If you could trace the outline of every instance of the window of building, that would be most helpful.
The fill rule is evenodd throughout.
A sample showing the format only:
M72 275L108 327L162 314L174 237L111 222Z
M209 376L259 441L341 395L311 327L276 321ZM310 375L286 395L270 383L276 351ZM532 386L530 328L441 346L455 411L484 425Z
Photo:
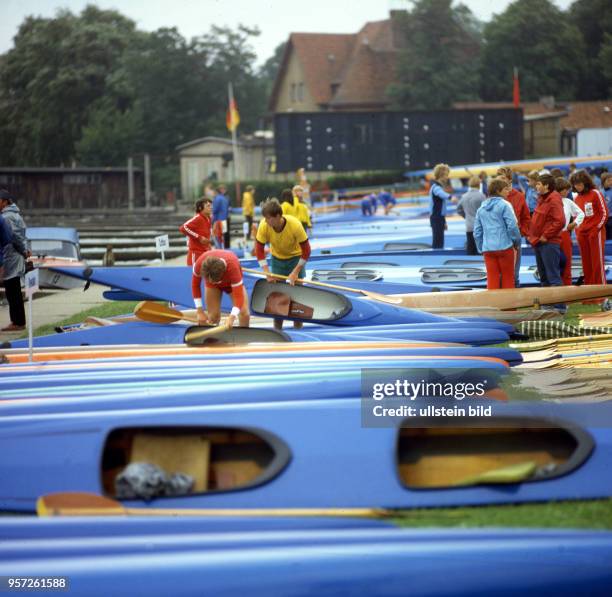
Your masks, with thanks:
M296 84L294 83L292 83L290 87L290 98L291 102L295 103L296 101Z
M297 98L299 102L303 102L304 100L304 83L300 82L297 87Z

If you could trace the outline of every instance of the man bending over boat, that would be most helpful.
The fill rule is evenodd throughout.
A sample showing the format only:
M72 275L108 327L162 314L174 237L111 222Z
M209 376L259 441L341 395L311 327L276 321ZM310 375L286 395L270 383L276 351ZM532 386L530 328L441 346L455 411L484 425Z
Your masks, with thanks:
M301 223L296 217L289 215L283 215L282 207L276 199L269 199L262 206L262 219L257 230L255 246L255 254L261 267L266 274L273 273L288 276L289 285L295 285L297 279L305 279L305 265L310 255L311 250L307 235ZM271 260L269 267L265 255L265 243L270 243ZM278 330L282 329L283 319L274 319L274 327ZM302 328L302 322L294 321L294 328ZM276 278L268 277L268 282L275 282Z
M242 270L238 259L233 252L219 249L215 249L202 254L197 260L193 267L192 286L192 293L197 311L198 322L200 325L210 323L215 325L219 323L221 314L221 301L223 292L232 295L233 306L225 324L230 328L234 325L237 317L241 327L249 327L250 315L248 305L248 295L243 283ZM203 278L205 282L205 300L207 311L203 310L202 303L201 282Z

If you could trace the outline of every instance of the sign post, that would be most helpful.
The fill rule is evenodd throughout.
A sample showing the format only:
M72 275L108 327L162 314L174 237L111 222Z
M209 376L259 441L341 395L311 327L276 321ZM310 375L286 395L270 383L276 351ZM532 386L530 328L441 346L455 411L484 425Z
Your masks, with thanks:
M156 246L156 251L161 253L161 258L163 264L165 261L165 257L164 253L166 249L168 249L170 244L169 241L169 234L161 235L155 238Z
M39 271L37 267L31 271L26 273L25 278L25 289L28 300L28 338L29 358L29 362L33 362L33 310L32 305L34 293L39 290Z

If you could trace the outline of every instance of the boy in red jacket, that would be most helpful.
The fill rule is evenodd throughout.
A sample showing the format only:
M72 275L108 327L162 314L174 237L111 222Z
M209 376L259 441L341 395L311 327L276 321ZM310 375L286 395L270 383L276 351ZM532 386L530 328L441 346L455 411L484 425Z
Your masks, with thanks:
M212 201L206 197L195 202L195 208L196 215L179 227L179 231L184 235L188 237L188 246L187 265L193 265L197 260L200 255L210 250L211 246L211 219Z
M534 248L538 270L542 286L562 286L560 271L560 256L561 232L565 224L565 219L561 195L555 190L555 179L550 173L541 173L535 186L539 196L537 205L532 215L528 235L528 240Z
M576 230L577 239L581 255L585 284L606 284L605 264L605 249L606 233L605 228L608 216L607 206L603 195L596 187L588 173L584 170L578 170L572 174L570 181L577 193L575 200L576 205L584 212L585 216L584 220Z

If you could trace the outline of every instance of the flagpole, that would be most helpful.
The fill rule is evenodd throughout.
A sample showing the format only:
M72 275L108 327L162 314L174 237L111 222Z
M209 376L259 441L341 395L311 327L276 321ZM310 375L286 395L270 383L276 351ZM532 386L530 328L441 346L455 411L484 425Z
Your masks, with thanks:
M236 204L238 207L240 204L240 185L238 177L237 148L237 134L236 132L237 126L232 122L231 132L232 136L232 148L233 154L234 174L235 182ZM230 118L233 119L234 100L232 83L228 82L228 91L230 111Z

